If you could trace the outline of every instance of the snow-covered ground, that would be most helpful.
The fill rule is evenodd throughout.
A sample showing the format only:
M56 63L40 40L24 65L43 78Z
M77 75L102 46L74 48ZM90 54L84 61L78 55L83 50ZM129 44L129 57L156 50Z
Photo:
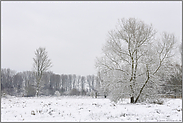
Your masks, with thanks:
M97 99L89 97L31 97L9 97L7 98L1 98L1 121L4 122L8 121L11 122L33 122L37 121L50 122L56 122L71 121L76 122L80 121L87 122L92 121L103 122L108 121L106 122L111 122L115 121L122 122L124 121L129 122L145 121L160 122L167 122L165 121L174 122L182 122L182 99L167 99L163 105L153 104L130 104L128 99L123 103L115 104L108 99L101 98Z

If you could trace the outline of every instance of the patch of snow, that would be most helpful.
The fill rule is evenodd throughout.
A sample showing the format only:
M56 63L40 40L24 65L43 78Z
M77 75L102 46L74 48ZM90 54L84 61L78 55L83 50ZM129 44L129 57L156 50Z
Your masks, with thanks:
M10 97L1 99L1 118L2 122L60 122L67 122L65 121L74 122L90 122L94 121L105 122L111 122L115 121L119 122L123 121L130 122L137 122L135 121L144 122L167 122L165 121L174 122L182 122L182 99L166 99L164 105L152 104L139 104L141 103L134 104L130 104L128 99L126 99L121 102L116 104L112 102L108 99L104 98L95 99L95 98L79 96L65 97L60 96L58 97Z

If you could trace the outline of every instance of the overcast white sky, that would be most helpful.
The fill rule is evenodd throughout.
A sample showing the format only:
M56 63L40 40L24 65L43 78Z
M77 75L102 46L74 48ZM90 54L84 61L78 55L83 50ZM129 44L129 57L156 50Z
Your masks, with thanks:
M17 2L3 1L1 4L1 68L9 68L18 71L23 71L32 70L33 59L35 50L40 47L45 47L48 53L49 58L52 60L53 66L50 70L59 74L72 74L83 75L96 74L95 63L96 57L101 55L102 51L101 48L105 43L108 31L114 29L118 19L134 17L139 19L148 24L152 23L154 28L159 32L166 31L170 33L174 33L180 43L182 38L182 2L178 1L174 2L142 2L138 1L134 2L127 2L123 1L119 2L99 2L95 1L91 2L61 2L63 1L51 2L46 1L38 2Z

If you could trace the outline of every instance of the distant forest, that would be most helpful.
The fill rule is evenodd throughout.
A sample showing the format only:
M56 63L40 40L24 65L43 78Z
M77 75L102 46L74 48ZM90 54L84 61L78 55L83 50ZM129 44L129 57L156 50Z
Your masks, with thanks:
M63 74L59 75L49 71L44 73L41 82L40 88L40 92L39 96L52 96L73 95L80 96L78 95L88 96L92 96L96 98L97 98L97 96L101 95L105 97L111 94L111 90L105 90L102 84L102 81L99 76L91 75L83 76L72 74L68 74L70 75ZM8 68L8 69L3 68L2 70L1 68L1 96L8 95L20 97L32 97L36 96L36 88L35 73L32 71L17 72ZM166 80L166 78L162 77L162 79L165 79L166 81L161 87L159 95L160 93L166 97L176 98L177 97L182 97L182 66L181 66L177 64L173 66L175 68L177 72L172 72L170 79Z
M41 81L40 92L39 96L40 95L46 96L61 95L94 95L99 89L101 85L100 86L100 81L98 77L94 75L82 76L71 74L68 75L64 74L59 75L49 71L50 72L45 72ZM25 97L35 96L36 92L35 81L35 75L33 71L16 72L16 71L9 69L1 69L1 91L5 96L5 94L13 96L27 96Z

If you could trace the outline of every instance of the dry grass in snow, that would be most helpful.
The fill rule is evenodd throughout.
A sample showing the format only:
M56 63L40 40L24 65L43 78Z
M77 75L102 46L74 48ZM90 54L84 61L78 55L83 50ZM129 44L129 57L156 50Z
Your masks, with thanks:
M7 98L1 98L1 121L4 122L8 121L11 122L61 122L68 121L75 122L81 121L85 122L90 121L94 121L111 122L116 121L120 122L127 121L133 122L138 121L167 122L165 121L174 122L182 122L182 99L165 99L165 103L163 105L153 104L130 104L128 100L124 101L127 103L115 104L108 99L96 99L89 97L31 97L9 97Z

